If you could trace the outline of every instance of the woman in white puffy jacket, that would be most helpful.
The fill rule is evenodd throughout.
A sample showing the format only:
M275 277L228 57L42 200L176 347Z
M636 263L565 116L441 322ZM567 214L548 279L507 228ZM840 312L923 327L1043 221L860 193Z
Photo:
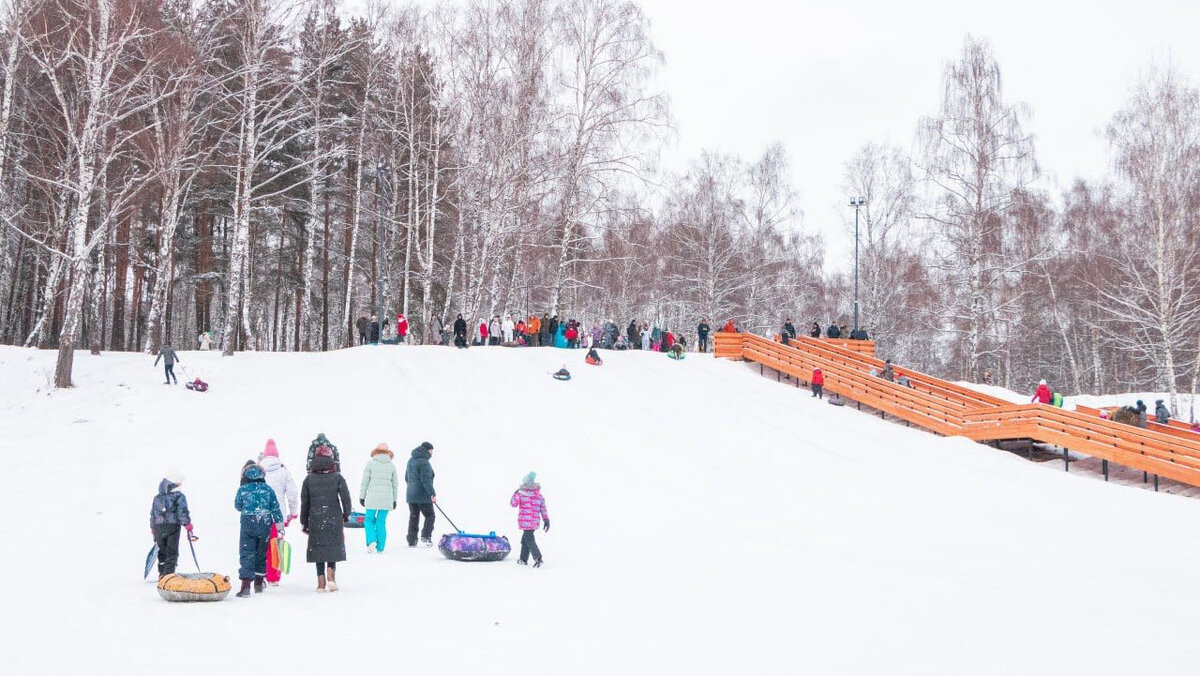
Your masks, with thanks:
M273 524L270 537L279 538L283 536L283 531L297 515L299 510L299 497L297 485L290 472L280 460L277 447L273 439L268 439L259 460L259 464L264 471L266 484L274 491L281 510L286 516L283 523ZM266 580L269 585L278 586L281 579L281 571L271 566L268 559L268 566Z

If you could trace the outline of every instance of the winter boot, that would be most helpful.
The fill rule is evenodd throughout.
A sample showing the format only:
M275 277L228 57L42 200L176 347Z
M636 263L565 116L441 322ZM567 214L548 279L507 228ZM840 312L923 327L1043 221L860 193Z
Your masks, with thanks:
M248 598L252 595L250 590L252 581L248 579L242 579L241 582L241 587L240 591L236 595L236 597L243 598Z
M370 543L367 547L367 552L370 553L375 553L377 552L377 548L376 543Z
M327 591L326 584L326 576L322 575L318 575L318 585L316 591L320 593L323 593Z
M431 538L421 538L421 542L422 546L427 547L432 547L433 545Z
M256 576L253 583L254 594L260 594L264 592L265 577L261 576Z
M537 558L534 563L532 567L537 568L541 566L543 562L543 558Z
M523 559L518 559L517 563L520 565L524 566L528 565L528 564L527 560Z
M329 592L336 592L339 588L335 580L335 570L333 567L329 567L327 571L327 586Z

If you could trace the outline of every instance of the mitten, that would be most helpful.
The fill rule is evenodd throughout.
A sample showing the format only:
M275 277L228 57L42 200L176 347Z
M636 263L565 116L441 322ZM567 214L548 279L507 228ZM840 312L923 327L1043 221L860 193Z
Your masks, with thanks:
M297 515L293 514L292 514L287 517L287 518L284 523L285 528L289 526L291 522L297 518Z
M360 501L360 506L366 507L365 506L365 499L361 499L360 497L359 503Z
M394 511L397 507L397 504L394 500L393 505L393 509Z
M544 521L543 531L547 533L550 527L550 522L548 518L547 517Z

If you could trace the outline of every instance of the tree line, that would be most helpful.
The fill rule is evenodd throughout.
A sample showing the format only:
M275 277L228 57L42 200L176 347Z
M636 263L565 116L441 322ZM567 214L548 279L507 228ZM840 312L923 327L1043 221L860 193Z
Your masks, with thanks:
M335 0L8 0L0 25L0 342L59 349L56 384L69 386L74 349L155 351L163 342L189 346L207 330L227 355L242 350L331 350L353 344L355 320L363 313L405 314L417 339L426 341L432 318L516 316L547 312L592 323L637 319L688 332L703 318L770 334L788 317L824 323L853 316L852 266L826 275L823 239L804 224L785 148L775 143L753 158L704 151L682 173L663 172L655 165L672 123L667 97L654 78L663 61L640 6L628 0L508 0L372 6L350 17ZM987 42L968 36L961 53L946 65L942 100L917 124L911 149L868 143L844 166L846 195L866 198L861 214L861 318L883 354L938 374L978 380L988 370L999 383L1017 387L1046 376L1068 391L1196 388L1200 352L1196 203L1199 127L1196 90L1172 68L1150 70L1106 130L1114 161L1104 182L1076 182L1061 196L1042 189L1026 105L1005 100L1000 68Z

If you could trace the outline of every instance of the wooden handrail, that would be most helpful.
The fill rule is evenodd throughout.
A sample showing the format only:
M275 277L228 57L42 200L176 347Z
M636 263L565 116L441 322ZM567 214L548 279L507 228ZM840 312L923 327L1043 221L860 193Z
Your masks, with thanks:
M1026 439L1055 445L1084 454L1115 462L1195 486L1200 486L1200 435L1177 426L1155 424L1147 430L1100 418L1098 408L1070 411L1042 404L1015 404L906 368L901 369L914 382L911 388L868 375L868 370L884 365L879 359L803 336L784 344L750 334L717 332L714 336L714 353L719 357L751 360L803 381L810 380L814 367L823 369L826 390L943 435L960 435L979 441Z

